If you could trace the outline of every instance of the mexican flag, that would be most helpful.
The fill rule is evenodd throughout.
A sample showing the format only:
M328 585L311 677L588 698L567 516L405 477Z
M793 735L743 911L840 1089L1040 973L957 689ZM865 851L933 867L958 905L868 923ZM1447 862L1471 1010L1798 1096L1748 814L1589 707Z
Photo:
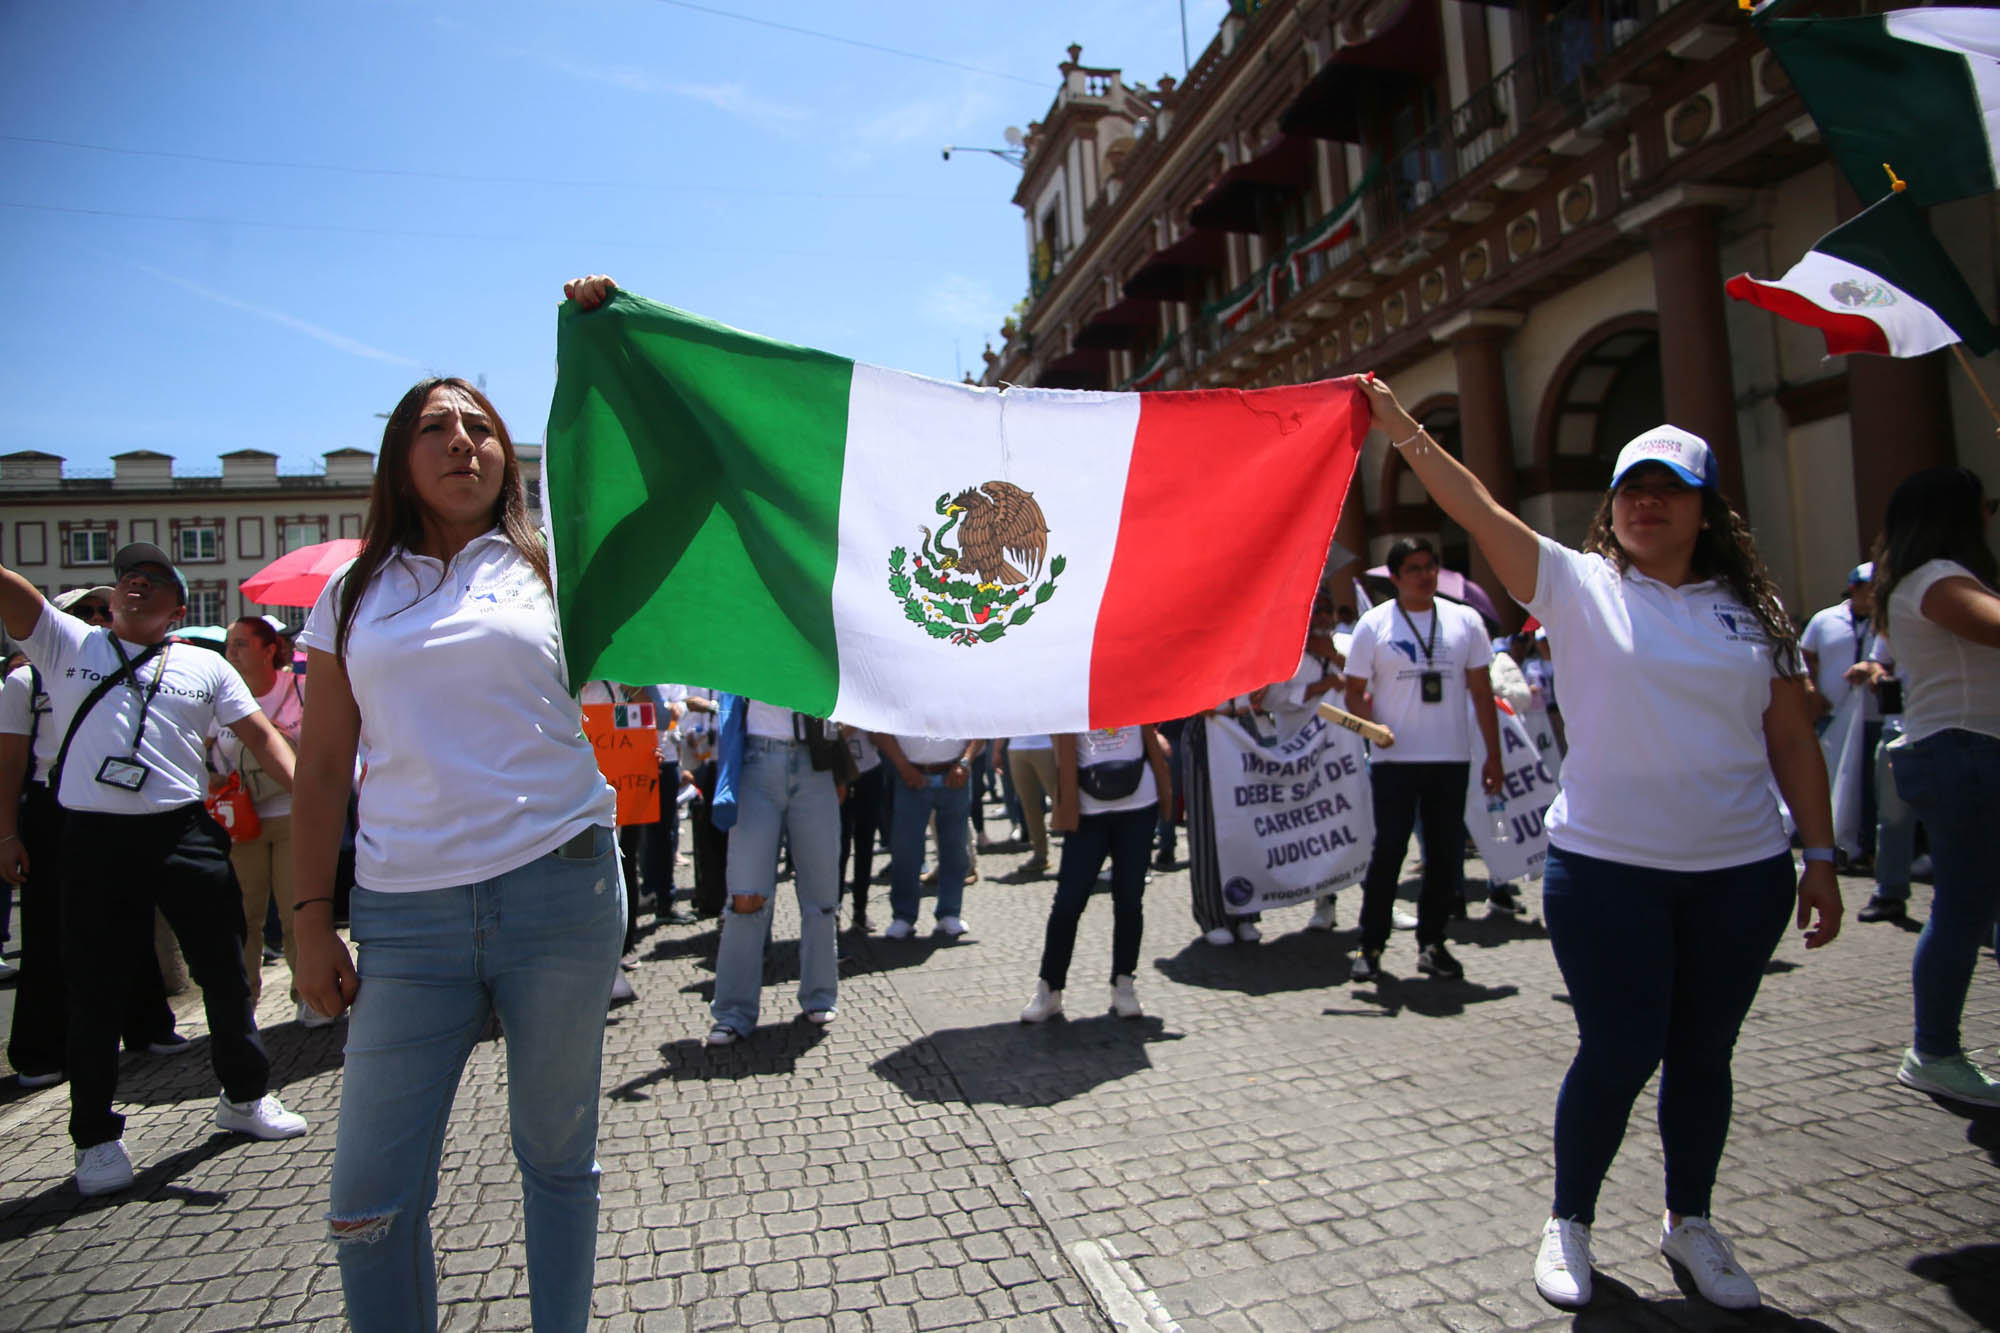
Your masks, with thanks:
M1912 358L1960 341L1981 355L1995 348L1997 335L1980 304L1905 192L1894 192L1821 238L1783 277L1767 283L1741 274L1725 283L1729 294L1780 316L1822 330L1829 357L1857 352Z
M762 338L620 292L594 313L565 302L558 323L558 376L544 454L544 506L569 678L709 686L866 728L910 735L981 737L1072 731L1181 717L1292 674L1300 658L1313 593L1370 416L1358 386L1347 380L1269 389L1128 394L967 386L894 372Z
M1903 9L1856 18L1757 18L1753 21L1800 94L1834 158L1864 201L1876 200L1890 188L1885 163L1907 181L1915 203L1925 206L2000 189L2000 9L1938 8Z

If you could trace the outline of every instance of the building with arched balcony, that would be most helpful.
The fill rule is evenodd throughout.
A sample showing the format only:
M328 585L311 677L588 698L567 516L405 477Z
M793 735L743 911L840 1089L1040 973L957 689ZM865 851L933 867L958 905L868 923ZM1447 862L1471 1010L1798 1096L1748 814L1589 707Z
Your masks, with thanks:
M1726 299L1722 283L1738 271L1775 277L1857 206L1781 69L1730 0L1239 0L1186 78L1136 85L1071 48L1050 110L1030 130L1018 203L1028 218L1030 302L989 357L983 382L1103 389L1254 387L1372 371L1391 377L1404 403L1504 501L1545 533L1580 541L1623 441L1664 419L1704 435L1796 614L1831 602L1876 535L1888 493L1911 470L1954 461L1976 468L2000 491L2000 443L1974 381L1943 352L1912 360L1825 358L1818 334ZM1341 517L1338 542L1373 564L1397 536L1424 534L1511 609L1489 573L1379 437L1371 438ZM2000 209L1992 195L1932 209L1932 224L1991 313L2000 273ZM1794 11L1846 15L1897 6L1831 0ZM2000 399L2000 365L1973 369Z

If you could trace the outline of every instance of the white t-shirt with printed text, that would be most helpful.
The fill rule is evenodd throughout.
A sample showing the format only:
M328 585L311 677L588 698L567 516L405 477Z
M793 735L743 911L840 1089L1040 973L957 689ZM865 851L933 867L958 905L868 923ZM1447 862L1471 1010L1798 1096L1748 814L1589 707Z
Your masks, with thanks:
M33 667L22 666L7 674L0 686L0 734L34 736L27 781L42 783L61 743L62 729L54 724L49 714L50 703L46 690L37 693ZM35 717L40 712L39 725Z
M1098 729L1078 734L1076 740L1076 760L1079 771L1093 764L1137 760L1142 762L1139 783L1133 792L1123 797L1105 800L1093 797L1079 786L1079 814L1088 815L1139 809L1158 802L1158 790L1151 765L1146 759L1141 728L1136 725L1110 729Z
M213 726L229 726L257 712L257 704L239 674L220 654L192 644L171 643L137 670L137 681L121 681L98 701L79 727L64 766L58 800L68 810L112 814L154 814L204 800L207 785L205 741ZM47 605L21 648L41 672L52 710L43 720L44 730L54 727L58 746L74 715L102 679L119 671L122 665L109 628L95 628ZM148 770L140 790L132 791L97 780L106 760L135 757ZM148 648L120 640L126 660L136 661ZM152 695L141 732L140 715L146 694Z
M1470 721L1467 671L1486 668L1492 660L1491 644L1479 612L1440 597L1429 611L1409 613L1395 600L1375 605L1360 617L1347 654L1346 675L1366 681L1373 700L1373 717L1394 732L1394 746L1372 748L1371 763L1468 762L1483 750ZM1434 670L1441 678L1441 699L1428 704L1422 700L1422 677Z

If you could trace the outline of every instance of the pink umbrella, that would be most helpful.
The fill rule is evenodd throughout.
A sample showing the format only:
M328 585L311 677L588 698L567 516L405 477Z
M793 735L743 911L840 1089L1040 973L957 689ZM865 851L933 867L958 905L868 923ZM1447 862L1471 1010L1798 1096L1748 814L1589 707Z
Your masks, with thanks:
M362 546L359 539L338 539L302 547L285 554L242 582L241 591L247 599L262 605L309 606L315 604L331 576L356 556Z

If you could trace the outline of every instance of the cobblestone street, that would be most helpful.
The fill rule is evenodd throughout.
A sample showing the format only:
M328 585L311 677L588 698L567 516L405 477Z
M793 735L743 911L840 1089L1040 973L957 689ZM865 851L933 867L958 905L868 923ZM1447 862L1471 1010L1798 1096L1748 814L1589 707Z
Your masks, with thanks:
M651 927L632 975L640 1000L615 1010L608 1030L600 1157L604 1171L597 1310L603 1329L1384 1329L1963 1329L2000 1327L2000 1115L1946 1106L1893 1082L1909 1024L1910 929L1852 922L1869 886L1843 879L1849 923L1836 945L1810 958L1794 938L1780 947L1736 1055L1736 1119L1715 1209L1766 1297L1763 1312L1731 1316L1682 1291L1656 1251L1661 1168L1647 1091L1604 1194L1595 1235L1598 1298L1577 1316L1543 1305L1528 1274L1549 1194L1551 1108L1575 1032L1529 885L1525 920L1473 918L1453 926L1465 982L1416 979L1411 936L1397 935L1380 985L1346 982L1359 890L1343 894L1335 934L1304 934L1305 908L1267 916L1263 945L1218 949L1193 941L1185 870L1154 876L1139 981L1145 1020L1106 1016L1109 902L1094 900L1080 939L1065 1021L1022 1027L1053 880L1019 881L1017 851L983 854L962 942L845 938L838 1023L821 1031L793 1021L796 912L782 910L756 1038L712 1053L703 1047L714 925ZM342 1327L338 1274L322 1235L344 1027L307 1031L290 1022L282 965L266 969L262 1016L282 1098L313 1124L305 1139L263 1144L216 1132L205 1044L179 1060L127 1056L122 1085L139 1185L128 1194L84 1202L71 1185L66 1088L0 1091L0 1328L238 1329ZM505 1132L505 1046L488 1040L473 1054L457 1104L435 1216L445 1327L464 1330L527 1327L518 1185ZM1970 1045L2000 1042L2000 980L1984 953L1965 1015ZM179 997L188 1035L200 1033L198 996Z

